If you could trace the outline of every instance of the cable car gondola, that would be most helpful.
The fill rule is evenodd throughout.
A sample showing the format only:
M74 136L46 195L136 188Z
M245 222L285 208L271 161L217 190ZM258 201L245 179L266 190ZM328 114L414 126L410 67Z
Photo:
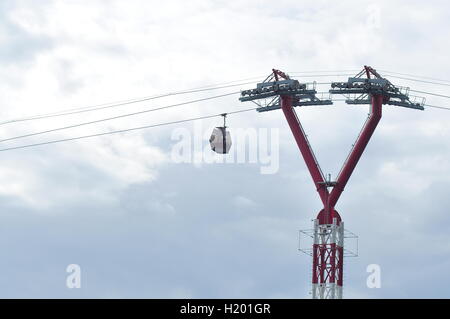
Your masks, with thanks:
M221 127L215 127L209 140L212 151L213 151L220 154L227 154L229 151L232 145L230 133L226 128L226 117L227 113L223 114L222 115L224 119L224 125Z

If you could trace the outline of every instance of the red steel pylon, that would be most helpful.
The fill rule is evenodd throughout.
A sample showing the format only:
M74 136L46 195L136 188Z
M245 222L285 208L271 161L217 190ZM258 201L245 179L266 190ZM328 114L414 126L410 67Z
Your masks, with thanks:
M329 93L334 94L359 95L353 99L347 99L347 104L370 104L370 113L352 149L335 181L326 180L295 111L293 107L311 105L325 105L332 104L331 99L321 100L316 97L315 83L312 87L292 79L286 74L278 70L272 69L273 73L263 82L258 84L256 89L241 92L241 101L253 101L261 99L271 99L270 104L260 105L259 112L270 111L281 108L283 112L315 185L316 189L323 204L323 208L319 213L314 223L312 255L313 260L312 283L312 292L313 298L342 298L344 250L344 224L335 206L378 124L382 115L382 105L387 104L423 110L423 103L412 103L409 98L407 88L400 88L393 85L387 80L383 78L371 67L365 66L363 70L354 77L345 82L333 82Z
M375 129L381 117L383 96L377 95L372 97L371 112L348 158L335 182L325 180L323 174L311 148L301 124L292 106L292 98L288 96L281 96L281 107L303 157L324 206L317 216L314 227L312 293L313 298L342 298L344 246L343 230L343 223L339 214L334 208ZM332 188L331 193L328 188Z

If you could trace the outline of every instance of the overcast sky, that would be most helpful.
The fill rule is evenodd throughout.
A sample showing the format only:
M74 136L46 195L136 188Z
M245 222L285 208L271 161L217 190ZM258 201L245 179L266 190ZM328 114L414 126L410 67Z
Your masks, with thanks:
M229 128L279 129L279 170L274 174L261 174L261 163L222 164L176 163L171 156L175 129L201 130L205 147L210 128L221 123L220 117L202 121L202 127L189 123L0 153L0 297L122 298L309 298L311 258L298 252L298 230L313 227L311 222L322 206L282 114L276 111L264 113L250 112L229 116ZM0 121L79 107L148 96L255 77L262 79L275 67L289 73L309 71L359 70L366 64L380 70L449 79L450 5L445 1L136 1L39 1L0 0ZM345 260L344 297L369 298L450 297L450 196L450 112L436 109L418 111L385 105L382 120L337 206L347 228L360 236L358 258ZM348 106L338 101L331 107L305 107L297 111L324 171L336 176L366 117L368 106ZM2 143L2 148L243 109L253 105L239 103L238 95ZM251 84L233 88L165 98L70 116L0 125L0 139L253 87ZM448 85L437 85L390 78L394 84L449 95ZM81 289L66 288L66 266L77 263L82 270ZM381 266L381 289L369 289L366 285L368 264ZM427 104L450 106L448 99L427 96ZM345 80L343 76L299 79L305 81ZM322 85L319 90L327 91L330 86Z

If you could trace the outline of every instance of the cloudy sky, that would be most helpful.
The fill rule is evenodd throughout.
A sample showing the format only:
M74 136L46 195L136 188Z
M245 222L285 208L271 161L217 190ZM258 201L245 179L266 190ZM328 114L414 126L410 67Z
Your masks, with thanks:
M221 118L175 125L0 153L0 297L57 298L309 298L311 258L298 252L298 230L308 228L322 205L281 112L248 112L228 117L230 129L259 129L279 132L279 168L275 174L261 174L261 163L178 163L172 159L175 131L201 132L206 154L210 128L221 123ZM289 73L313 71L316 75L337 74L333 77L298 78L302 81L326 82L345 79L340 70L357 70L368 64L377 69L449 80L449 4L445 1L201 1L91 1L40 1L0 0L0 114L3 121L105 103L155 95L250 78L263 80L274 66ZM423 112L385 105L382 120L337 206L348 229L359 235L359 258L346 259L344 296L360 298L409 298L450 297L450 210L450 112L431 108ZM347 106L341 101L332 106L297 109L324 172L335 176L367 116L368 106ZM52 140L239 110L253 106L238 102L238 94L226 97L2 143L0 149ZM246 89L254 85L168 97L94 112L0 125L0 139ZM419 90L449 95L449 86L390 78L393 83ZM367 265L378 264L381 268L381 289L370 289L366 287ZM81 289L66 288L67 265L81 265ZM450 106L448 99L427 96L427 104ZM320 91L327 91L330 86L320 85Z

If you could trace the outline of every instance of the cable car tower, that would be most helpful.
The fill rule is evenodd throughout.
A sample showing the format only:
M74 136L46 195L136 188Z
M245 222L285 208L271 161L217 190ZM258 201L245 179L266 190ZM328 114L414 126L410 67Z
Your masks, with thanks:
M331 99L318 98L314 83L305 84L291 78L286 74L276 69L272 69L272 74L268 77L254 89L242 91L240 101L252 101L258 105L257 111L262 112L275 110L281 108L284 114L312 178L315 186L323 205L314 222L312 255L312 297L316 299L342 299L343 277L344 243L344 224L341 217L335 207L348 181L382 116L382 105L386 104L421 110L423 110L424 98L419 102L409 96L409 89L395 86L369 66L365 66L363 70L354 77L349 78L347 82L332 82L329 94L341 94L347 97L346 104L370 104L370 113L338 176L336 181L326 180L296 113L293 107L311 105L329 105L333 103ZM265 100L269 102L263 104L258 100Z

